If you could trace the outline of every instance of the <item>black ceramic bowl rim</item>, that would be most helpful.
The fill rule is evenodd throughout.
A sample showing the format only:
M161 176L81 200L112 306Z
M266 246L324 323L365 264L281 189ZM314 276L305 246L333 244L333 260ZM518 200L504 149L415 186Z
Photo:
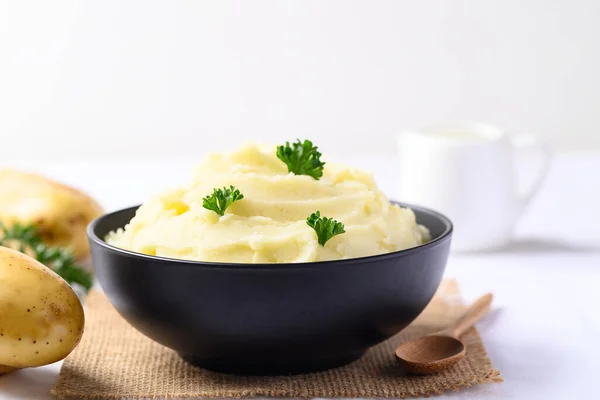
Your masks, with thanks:
M156 261L160 261L189 266L213 268L242 269L266 269L295 268L297 269L308 268L318 265L319 268L339 266L346 266L350 263L370 263L420 251L433 247L452 234L453 226L451 220L444 215L438 212L425 207L393 201L391 202L395 204L432 215L441 220L446 226L445 230L436 238L424 244L398 251L376 255L346 259L292 263L242 263L220 262L189 260L157 256L153 256L120 248L109 244L95 234L95 230L98 224L118 213L131 210L137 210L141 205L126 208L107 213L94 219L87 227L87 234L90 240L107 249L121 254L126 256ZM116 229L125 227L116 227Z

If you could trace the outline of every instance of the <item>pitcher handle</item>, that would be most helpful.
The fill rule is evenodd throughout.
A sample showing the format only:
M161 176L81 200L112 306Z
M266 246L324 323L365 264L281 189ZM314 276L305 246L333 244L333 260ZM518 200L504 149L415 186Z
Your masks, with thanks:
M543 142L535 134L522 134L511 137L511 144L518 154L525 151L532 150L536 151L541 157L541 164L535 178L533 179L525 193L518 196L518 213L517 217L520 217L527 208L531 201L540 190L544 181L548 174L551 162L553 158L553 153L547 143Z

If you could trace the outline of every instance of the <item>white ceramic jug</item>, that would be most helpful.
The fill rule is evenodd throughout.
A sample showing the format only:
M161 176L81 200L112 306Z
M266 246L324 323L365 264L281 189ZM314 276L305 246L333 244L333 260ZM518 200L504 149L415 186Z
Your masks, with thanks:
M526 207L540 187L549 167L550 153L533 135L511 136L496 127L479 123L458 124L430 126L423 129L403 132L397 138L400 166L397 182L398 188L397 197L399 201L426 206L446 214L454 223L452 250L469 251L499 248L510 242L516 223ZM521 196L517 192L517 183L515 153L525 149L537 149L543 156L543 166L527 192Z

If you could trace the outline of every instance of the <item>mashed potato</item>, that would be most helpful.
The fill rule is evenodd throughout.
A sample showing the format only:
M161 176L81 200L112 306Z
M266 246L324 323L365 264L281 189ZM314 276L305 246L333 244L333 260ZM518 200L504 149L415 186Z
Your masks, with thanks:
M121 248L146 254L173 258L219 262L250 263L291 263L330 260L360 257L392 252L420 245L430 238L426 228L417 224L412 210L393 205L376 186L372 176L360 170L326 163L322 179L316 180L310 176L289 174L286 165L276 157L275 148L263 148L250 144L230 153L209 155L198 168L191 183L185 187L167 191L152 198L137 210L136 215L125 228L109 234L106 239L108 243ZM213 189L233 185L240 190L245 198L232 204L223 217L203 207L203 198L212 193ZM333 237L324 246L318 245L316 232L306 224L307 217L318 209L322 215L344 223L346 232Z

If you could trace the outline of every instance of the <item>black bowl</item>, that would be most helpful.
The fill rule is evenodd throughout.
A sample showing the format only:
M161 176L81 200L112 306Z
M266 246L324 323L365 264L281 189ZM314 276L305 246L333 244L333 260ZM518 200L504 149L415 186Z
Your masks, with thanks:
M151 256L120 249L107 244L103 239L108 232L124 226L134 216L137 206L99 217L88 226L88 233L93 261L99 282L114 307L131 325L151 339L178 352L189 363L215 371L246 374L284 374L316 371L344 365L358 358L370 347L401 331L423 311L441 282L450 249L452 225L449 219L438 213L421 207L409 206L415 211L418 222L429 228L433 239L425 245L388 254L336 261L288 264L243 264L188 261Z

